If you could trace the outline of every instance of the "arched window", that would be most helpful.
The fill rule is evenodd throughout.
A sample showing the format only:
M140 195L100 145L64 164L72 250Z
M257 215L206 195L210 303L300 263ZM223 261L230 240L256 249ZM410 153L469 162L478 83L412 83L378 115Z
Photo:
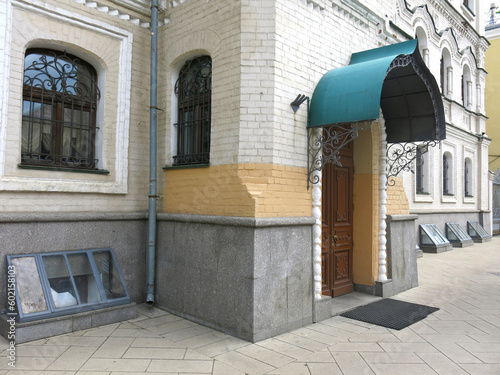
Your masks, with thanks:
M440 81L441 91L443 95L447 97L451 97L453 88L452 86L453 80L453 70L451 64L451 56L447 49L443 49L440 64Z
M416 152L416 171L415 175L416 181L416 190L417 194L424 194L428 192L427 184L428 177L426 173L426 166L427 168L426 157L427 153L419 145Z
M443 162L442 166L443 178L443 195L453 195L452 176L453 176L452 172L453 170L452 157L450 153L447 152L443 154Z
M418 26L415 31L415 35L418 40L418 44L420 53L427 67L429 67L429 50L427 44L427 38L426 34L424 30L421 26Z
M471 197L473 196L472 187L472 173L473 175L472 166L472 162L470 158L466 158L464 164L464 193L466 197Z
M97 102L101 96L97 84L97 73L91 65L75 56L54 50L40 49L28 49L25 58L23 89L23 106L21 166L31 165L60 168L97 169L97 160L95 155L96 119Z
M186 62L182 67L175 85L175 92L178 102L178 120L176 124L177 136L177 154L173 157L174 165L209 164L210 148L211 116L211 92L212 62L210 56L201 56Z
M463 106L469 109L471 109L472 105L472 88L471 73L469 68L466 64L463 69L462 80L462 102Z
M446 92L446 79L444 62L444 58L442 57L441 56L440 63L440 84L441 92L444 96Z
M474 0L463 0L463 5L466 6L473 14L475 11L475 4Z

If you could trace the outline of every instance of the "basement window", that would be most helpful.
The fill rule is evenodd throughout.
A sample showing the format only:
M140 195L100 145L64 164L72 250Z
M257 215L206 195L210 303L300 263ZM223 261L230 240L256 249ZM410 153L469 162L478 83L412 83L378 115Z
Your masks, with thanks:
M448 239L452 244L453 246L457 247L461 247L472 244L473 240L461 225L457 223L446 223L446 235Z
M433 253L451 250L452 246L451 244L441 231L439 230L435 224L421 224L419 232L420 242L420 248L425 252L431 252Z
M491 240L491 236L488 233L481 225L478 221L469 221L468 220L467 225L468 232L470 236L474 241L475 242L483 242Z
M16 311L18 320L22 322L76 313L129 303L130 299L112 249L96 249L92 250L71 251L51 253L6 256L10 275L14 274L15 278L16 300Z

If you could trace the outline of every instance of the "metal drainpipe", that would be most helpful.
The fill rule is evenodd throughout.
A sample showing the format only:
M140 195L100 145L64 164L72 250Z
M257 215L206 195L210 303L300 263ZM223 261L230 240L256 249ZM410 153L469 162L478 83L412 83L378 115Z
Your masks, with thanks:
M146 301L149 305L154 303L155 256L156 250L156 211L157 189L157 173L156 169L157 159L157 40L158 18L158 0L152 0L151 5L151 53L150 72L151 76L150 85L150 165L149 198L148 235L148 245L146 257L147 269L147 296Z

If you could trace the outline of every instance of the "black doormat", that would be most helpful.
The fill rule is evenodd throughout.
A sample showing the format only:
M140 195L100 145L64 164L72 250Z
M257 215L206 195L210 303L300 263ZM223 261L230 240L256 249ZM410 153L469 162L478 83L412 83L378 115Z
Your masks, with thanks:
M342 314L341 316L369 323L397 330L400 330L427 317L430 314L440 309L438 308L385 298L376 302L360 307Z

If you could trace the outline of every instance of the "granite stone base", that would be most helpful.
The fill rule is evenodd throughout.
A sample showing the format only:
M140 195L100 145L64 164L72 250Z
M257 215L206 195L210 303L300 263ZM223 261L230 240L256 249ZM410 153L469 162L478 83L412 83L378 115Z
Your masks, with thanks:
M433 245L428 245L430 246L424 245L420 245L421 250L425 253L440 253L452 250L453 247L451 243L447 243L449 244Z
M158 236L156 282L156 304L162 309L246 340L256 342L311 323L313 319L312 266L312 232L313 218L256 218L158 214Z
M450 239L450 243L451 243L453 247L463 248L464 247L472 246L474 243L475 242L471 239L472 240L455 241L451 241Z
M387 297L418 286L417 254L416 250L415 221L418 217L417 215L387 215L387 278L392 281L386 285L382 284L376 285L377 295ZM421 250L426 251L422 248Z
M375 295L380 297L384 297L384 298L393 296L396 293L394 289L395 285L392 279L389 279L385 281L376 281L375 284Z
M145 213L113 213L40 213L0 214L0 270L6 270L6 255L45 253L71 250L113 248L120 269L131 300L138 303L144 302L146 294L146 273L145 258L147 239L147 222ZM0 311L6 307L6 277L0 277Z
M486 237L472 237L473 242L475 243L479 243L490 242L492 238L493 237L490 236Z
M0 334L10 341L9 332L15 332L15 343L18 344L68 333L114 323L126 320L133 319L137 316L137 310L135 302L125 305L117 306L58 317L42 319L34 321L21 323L17 322L13 325L8 321L11 317L4 314L0 315Z
M315 301L314 318L314 322L319 322L328 318L339 315L360 306L366 305L375 301L380 300L380 297L356 291L351 293L333 298L325 296Z

